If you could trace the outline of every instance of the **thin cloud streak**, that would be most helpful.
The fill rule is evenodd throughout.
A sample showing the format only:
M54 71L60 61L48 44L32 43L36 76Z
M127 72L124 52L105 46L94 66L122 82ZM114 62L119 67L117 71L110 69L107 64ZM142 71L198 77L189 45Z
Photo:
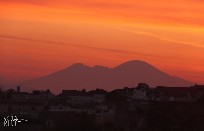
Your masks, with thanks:
M172 38L165 37L150 33L140 31L132 30L125 29L119 28L115 28L115 29L123 31L125 31L136 34L139 34L151 37L156 38L163 41L171 42L179 44L187 45L200 48L204 48L204 45L196 43L191 42L187 42L178 40L176 40Z
M27 38L17 37L12 36L0 35L0 38L8 39L19 40L27 41L36 42L44 44L53 44L57 45L59 44L63 45L67 45L75 47L85 48L90 49L104 51L114 52L117 53L132 54L147 56L154 57L161 57L156 55L151 54L147 54L143 53L135 52L123 50L112 49L106 48L102 48L90 46L79 45L75 44L60 42L56 42L44 40L40 40Z

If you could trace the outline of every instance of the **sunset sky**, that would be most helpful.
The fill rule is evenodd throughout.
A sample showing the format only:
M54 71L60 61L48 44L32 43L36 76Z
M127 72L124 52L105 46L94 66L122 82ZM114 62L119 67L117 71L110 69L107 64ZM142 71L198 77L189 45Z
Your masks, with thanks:
M0 0L0 76L13 81L20 81L34 78L48 74L59 70L65 68L74 63L83 63L90 66L99 65L113 67L123 62L130 60L143 60L149 63L163 71L169 74L180 77L193 82L204 84L204 0L142 0L138 1L134 0Z

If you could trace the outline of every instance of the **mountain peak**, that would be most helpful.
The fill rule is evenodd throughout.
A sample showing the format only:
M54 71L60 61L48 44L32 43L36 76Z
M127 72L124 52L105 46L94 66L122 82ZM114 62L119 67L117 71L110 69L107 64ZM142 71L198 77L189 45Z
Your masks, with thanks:
M132 60L130 61L125 62L122 64L147 64L150 65L146 62L141 60Z
M76 63L72 65L67 68L78 68L85 67L87 66L82 63Z
M126 86L131 87L135 86L139 83L143 82L147 84L151 87L162 86L188 86L192 85L192 83L182 79L175 77L173 77L161 71L160 70L144 61L138 60L131 60L133 61L128 61L121 64L113 68L110 68L96 65L91 67L81 63L77 63L70 66L67 69L59 71L47 76L37 79L25 82L22 85L26 87L33 88L40 88L38 89L48 88L54 91L54 92L58 92L63 89L88 89L102 88L108 90L110 90Z
M136 68L151 66L151 65L144 61L138 60L130 60L132 61L128 61L121 64L115 67L116 68L130 68L133 67L131 68L138 67Z

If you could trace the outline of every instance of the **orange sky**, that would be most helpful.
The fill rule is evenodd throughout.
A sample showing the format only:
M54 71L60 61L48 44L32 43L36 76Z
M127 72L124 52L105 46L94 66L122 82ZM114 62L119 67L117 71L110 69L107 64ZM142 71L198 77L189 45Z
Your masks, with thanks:
M79 62L92 66L97 64L112 67L128 60L138 59L146 61L164 71L172 75L178 76L197 83L204 83L204 6L203 0L144 0L140 1L130 0L38 0L1 0L0 5L0 76L16 81L34 78L62 69L74 63Z

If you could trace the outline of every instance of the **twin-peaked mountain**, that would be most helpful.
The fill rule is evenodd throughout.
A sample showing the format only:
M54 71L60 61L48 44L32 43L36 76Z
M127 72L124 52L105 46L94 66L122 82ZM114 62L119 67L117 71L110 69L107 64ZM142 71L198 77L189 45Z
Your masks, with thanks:
M117 66L113 68L109 68L100 66L89 67L80 63L74 64L69 67L65 69L43 77L23 82L21 87L32 89L49 89L56 93L60 92L61 90L70 89L79 89L77 90L85 89L89 90L91 89L102 88L108 90L112 90L117 88L121 88L125 86L132 87L136 85L141 82L146 83L151 87L162 86L189 86L194 84L190 82L177 77L171 76L161 71L147 63L142 61L135 60L133 61L129 61Z

